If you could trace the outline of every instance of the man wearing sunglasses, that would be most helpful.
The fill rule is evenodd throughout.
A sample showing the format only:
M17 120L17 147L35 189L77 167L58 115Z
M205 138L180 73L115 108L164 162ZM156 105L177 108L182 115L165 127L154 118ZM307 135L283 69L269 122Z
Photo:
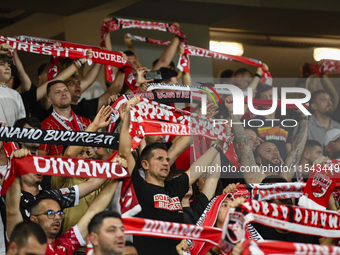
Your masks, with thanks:
M51 255L71 255L80 247L86 244L84 240L87 236L87 228L89 223L93 216L102 211L107 207L113 196L118 185L118 180L111 180L99 194L90 205L87 211L74 227L57 237L62 225L64 214L58 201L54 196L48 195L39 197L31 206L31 215L30 220L37 223L44 231L46 235L48 246L47 244L46 254ZM7 236L10 236L15 225L23 220L19 209L20 203L20 180L17 176L14 182L5 195L12 199L8 199L6 208L7 218L6 226ZM23 149L13 152L12 157L21 158L30 154L29 150ZM126 160L117 157L113 162L118 163L122 168L127 166Z

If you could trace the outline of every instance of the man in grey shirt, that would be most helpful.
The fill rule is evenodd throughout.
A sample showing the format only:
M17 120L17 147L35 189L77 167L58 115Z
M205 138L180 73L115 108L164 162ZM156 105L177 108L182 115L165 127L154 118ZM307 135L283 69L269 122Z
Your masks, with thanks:
M330 94L323 90L319 90L312 93L311 97L309 110L312 114L309 120L308 133L308 140L315 140L322 144L324 149L324 139L325 135L328 130L336 129L340 129L340 124L329 117L332 116L334 110L333 105ZM299 126L297 126L293 129L292 138L293 139Z

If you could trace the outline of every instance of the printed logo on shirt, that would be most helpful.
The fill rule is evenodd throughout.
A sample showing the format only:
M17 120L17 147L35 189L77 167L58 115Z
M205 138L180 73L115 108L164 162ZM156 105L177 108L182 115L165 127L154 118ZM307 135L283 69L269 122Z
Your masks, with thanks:
M275 140L282 141L286 142L288 136L288 132L278 126L273 126L275 127L266 127L258 128L258 131L259 137L268 140Z
M171 198L167 195L161 194L158 194L154 195L154 207L156 208L163 209L171 211L183 211L180 201L178 197L175 197Z
M64 253L66 250L64 246L58 245L57 248L58 249L63 251Z
M70 193L70 190L67 188L61 188L60 190L62 194L66 194Z
M329 177L326 175L322 173L316 173L313 178L312 182L312 186L311 188L314 196L318 198L324 196L333 182L333 180Z

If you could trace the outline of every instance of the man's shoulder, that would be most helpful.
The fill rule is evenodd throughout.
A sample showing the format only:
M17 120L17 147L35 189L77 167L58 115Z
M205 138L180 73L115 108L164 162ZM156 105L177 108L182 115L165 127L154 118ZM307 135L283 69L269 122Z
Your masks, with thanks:
M95 98L91 99L82 98L80 102L79 101L78 105L83 105L90 104L94 102L96 102L100 99L99 98Z
M3 86L0 86L1 93L0 93L2 96L6 96L19 97L21 98L20 93L15 90L6 86L2 85Z
M175 183L182 183L184 184L189 181L189 177L188 174L184 173L183 174L179 176L168 181L166 181L164 182L165 186Z
M333 119L331 119L332 124L332 128L340 128L340 123L336 121Z
M52 115L51 113L46 119L42 121L42 128L44 129L48 129L49 126L57 126L57 124L53 116Z

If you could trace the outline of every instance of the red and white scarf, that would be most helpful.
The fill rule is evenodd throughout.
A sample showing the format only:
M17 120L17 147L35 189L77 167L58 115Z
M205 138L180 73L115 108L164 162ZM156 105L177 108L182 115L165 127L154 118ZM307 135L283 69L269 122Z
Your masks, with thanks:
M159 237L177 239L188 239L200 241L207 242L214 246L217 246L220 240L222 231L219 229L210 226L204 225L201 226L197 225L188 224L162 221L149 219L139 218L123 218L124 230L125 234Z
M111 32L121 29L142 29L159 31L172 33L186 41L186 37L182 31L176 26L172 24L166 23L146 21L136 20L117 18L113 18L111 21L102 23L101 32L101 46L105 46L105 39L107 35Z
M287 242L281 241L272 241L256 242L251 240L247 240L242 243L243 250L242 255L259 255L257 254L266 255L281 255L296 254L300 255L305 254L311 255L330 254L340 254L340 247L320 245L300 243Z
M11 46L15 45L15 49L27 51L32 53L36 53L46 55L50 55L60 57L64 57L72 59L82 58L86 58L86 54L87 50L91 48L93 52L91 60L95 63L97 63L115 66L119 68L123 68L129 66L128 62L123 57L121 53L119 52L110 51L101 49L97 46L74 43L70 42L53 40L42 38L23 36L19 37L23 39L23 41L16 39L7 37L0 36L0 42L9 42ZM42 53L32 51L29 45L33 45L31 47L39 47L43 49ZM61 44L61 46L52 45L57 42Z
M300 198L304 193L305 188L307 184L302 182L292 182L288 183L276 183L254 184L242 184L236 185L236 190L232 193L228 193L228 197L234 200L239 197L243 197L247 199L254 199L260 201L272 200L277 199ZM335 185L332 192L335 201L340 201L340 183Z
M225 219L223 229L223 239L235 244L241 240L244 236L244 228L247 223L252 222L260 223L269 227L275 228L303 234L310 233L318 233L319 236L331 238L340 238L339 213L332 211L326 211L314 210L293 206L279 205L274 203L270 203L247 199L241 206L234 208L230 208Z
M319 63L310 63L308 69L304 68L301 73L302 77L307 77L313 74L315 74L319 76L320 78L324 75L322 74L340 74L340 61L338 60L333 60L325 59L327 60L323 60Z
M272 77L269 71L265 70L261 61L250 58L221 53L212 51L208 49L203 48L190 45L184 45L185 53L180 55L179 60L178 67L180 71L186 72L190 72L190 64L188 56L190 55L195 56L210 58L225 60L230 61L234 61L248 64L254 66L260 67L263 72L263 77L261 82L268 85L272 85ZM127 37L134 39L132 40L168 46L170 42L166 41L158 40L146 37L138 36L134 35L133 37L128 34Z
M18 159L19 158L14 158L10 161L4 181L3 187L1 191L1 195L5 194L7 190L12 184L15 178L29 173L33 173L47 175L69 177L94 178L117 179L126 178L130 178L128 171L121 167L116 163L107 162L98 160L69 158L65 157L41 156L34 155Z
M272 85L272 77L270 73L266 70L263 68L263 64L261 61L249 58L222 53L211 51L207 49L199 47L187 45L186 47L185 45L185 53L194 56L204 57L218 59L230 61L234 61L244 63L251 65L256 66L261 68L263 72L263 76L261 80L261 82L266 84L268 85Z
M140 103L131 109L130 135L133 137L133 142L136 144L140 144L141 138L147 135L156 135L160 134L165 135L175 135L180 136L199 135L214 140L219 139L224 141L223 151L228 159L232 163L237 167L239 167L238 158L232 146L232 137L227 137L223 123L218 122L214 122L214 120L183 110L179 109L142 98Z
M84 130L83 126L78 117L73 111L71 108L72 119L71 122L73 122L73 124L71 127L64 119L61 115L60 115L53 109L52 115L55 120L67 130L70 131L84 131Z
M212 199L209 203L199 219L196 224L198 226L203 226L212 227L215 225L220 207L222 203L225 199L226 198L226 194L218 196L217 196ZM187 241L188 244L190 249L190 253L195 255L202 254L202 255L207 253L214 245L205 241L201 240L196 241L192 239L188 238Z
M170 106L146 99L141 98L141 102L134 107L131 108L131 125L130 134L132 137L137 136L151 135L156 133L169 134L175 134L177 129L177 135L201 135L213 139L218 139L227 141L224 124L216 123L211 119ZM153 125L153 127L149 126Z
M52 40L41 38L25 36L20 36L19 39L1 36L0 38L0 42L7 43L15 49L32 53L53 56L52 62L50 64L48 74L48 79L53 79L59 72L57 64L60 60L60 58L68 58L72 59L85 58L87 57L86 51L91 48L93 52L93 55L91 59L93 62L108 65L115 66L121 68L129 66L128 62L123 58L121 53L100 49L99 47L95 46L79 44L67 42ZM56 46L52 44L59 42L62 46Z
M172 24L157 22L145 21L126 19L118 18L114 18L108 22L103 22L101 28L101 47L105 46L105 39L108 34L114 31L121 29L143 29L159 31L172 33L181 38L182 42L186 42L186 37L182 31L176 26ZM124 69L125 75L125 82L134 93L139 92L139 88L136 84L136 80L132 72L131 66Z
M191 91L192 93L192 99L195 100L201 100L202 97L200 96L202 89L206 89L206 87L204 86L194 86L174 84L154 83L149 83L148 86L147 91L150 92L158 89L176 91ZM266 99L252 98L252 102L253 106L258 107L270 107L274 104L272 99ZM215 89L214 93L216 94L223 95L232 95L231 91L227 88L220 88L216 87L212 88L212 87L208 89ZM288 109L292 109L294 110L299 108L294 104L287 104L286 107ZM244 103L248 105L248 102L247 91L243 91L244 99ZM279 98L277 101L277 107L281 109L281 101ZM307 110L309 106L308 104L307 104L302 104ZM229 102L232 103L232 101Z
M162 40L154 39L147 37L139 36L135 35L133 36L129 33L128 33L124 36L127 38L132 38L134 41L145 42L159 45L168 46L170 43L170 41L166 41ZM188 54L180 54L177 67L180 71L190 73L190 63ZM183 40L181 40L179 44L180 45L185 46L185 44Z
M25 36L19 36L18 39L24 41L28 41L32 42L41 43L53 44L57 42L61 44L61 46L66 47L70 47L78 49L79 48L85 47L86 49L91 48L93 51L93 58L103 58L103 56L105 60L112 59L117 59L118 61L118 57L113 56L112 54L121 55L121 53L110 51L101 50L100 48L96 46L79 44L72 43L60 41L41 38ZM56 57L53 57L50 63L50 65L48 71L48 78L49 80L54 78L59 72L58 64L61 59ZM113 66L115 66L120 67L116 64L107 64L106 67L106 79L111 82L114 80L115 75L113 70ZM125 64L123 67L126 66Z
M302 195L306 184L302 183L290 182L292 183L281 183L247 184L240 184L236 186L236 190L232 193L229 193L227 196L234 200L239 197L243 197L247 199L254 199L260 201L279 199L298 198Z
M109 133L113 133L116 128L116 124L118 119L119 119L119 108L130 99L136 96L141 96L139 97L144 98L158 102L170 103L175 102L181 102L188 103L190 102L191 92L189 91L171 91L167 92L154 92L156 93L149 92L133 94L129 94L123 95L120 97L113 103L111 105L113 111L110 116L111 118L111 122L108 127L107 130Z

